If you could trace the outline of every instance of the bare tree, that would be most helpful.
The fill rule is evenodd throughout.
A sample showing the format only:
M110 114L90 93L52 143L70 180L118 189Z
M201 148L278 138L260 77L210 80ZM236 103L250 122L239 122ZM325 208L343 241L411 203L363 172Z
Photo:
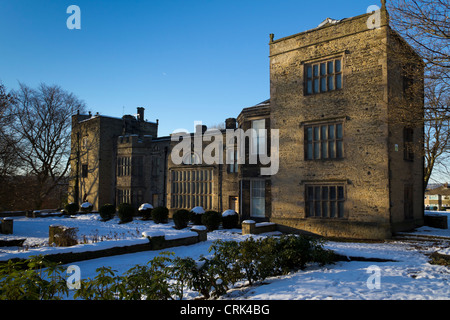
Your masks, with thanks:
M391 17L392 25L423 58L428 68L438 72L438 76L446 81L448 85L450 78L450 2L447 0L393 0L389 2L388 6Z
M15 141L14 150L17 156L23 163L24 174L34 176L34 185L27 186L35 193L34 206L39 209L43 200L58 184L68 171L71 140L71 116L79 110L84 111L85 104L74 95L57 86L49 86L42 83L36 90L20 83L20 88L14 92L14 101L9 115L12 119L11 130Z
M449 166L450 156L449 150L450 138L450 9L450 2L446 0L391 0L388 4L391 23L393 27L410 45L424 61L424 73L420 80L410 72L415 67L413 62L404 58L409 55L401 54L397 55L403 59L400 63L404 65L405 78L414 79L423 82L425 86L424 90L411 90L407 93L412 97L414 94L423 95L425 105L424 156L425 162L424 173L425 187L433 175L433 169L437 166L444 168Z

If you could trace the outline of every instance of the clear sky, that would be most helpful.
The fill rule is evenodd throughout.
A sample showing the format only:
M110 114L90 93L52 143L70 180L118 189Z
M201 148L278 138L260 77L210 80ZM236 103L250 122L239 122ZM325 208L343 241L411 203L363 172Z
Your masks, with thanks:
M340 19L365 13L370 5L382 6L378 0L315 1L285 0L202 0L120 0L0 0L0 81L9 89L17 89L19 81L33 87L42 82L50 85L55 84L75 94L86 103L89 111L120 118L123 114L135 114L138 106L146 107L145 118L151 121L160 120L159 136L168 135L178 128L194 130L194 121L201 121L207 125L222 123L226 118L238 116L242 108L252 106L269 98L269 34L274 33L276 39L314 28L328 17ZM65 24L70 15L66 11L71 4L81 8L81 30L69 30Z

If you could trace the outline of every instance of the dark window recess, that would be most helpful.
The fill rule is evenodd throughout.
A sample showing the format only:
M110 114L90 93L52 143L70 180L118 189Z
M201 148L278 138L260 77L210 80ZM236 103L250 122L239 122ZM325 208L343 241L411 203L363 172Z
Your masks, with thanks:
M326 185L306 185L306 217L329 218L344 218L344 211L345 195L344 186L332 185L334 186Z
M414 142L413 144L414 130L411 128L404 128L403 138L404 140L404 159L409 161L413 161L414 159Z
M81 175L83 178L87 178L88 176L88 166L87 164L83 164L81 170Z
M306 95L309 95L326 92L342 89L343 85L342 76L342 59L332 59L334 60L324 61L317 63L305 64L305 91Z
M343 138L343 123L334 123L332 124L324 124L305 127L305 159L308 160L331 159L340 159L344 157Z

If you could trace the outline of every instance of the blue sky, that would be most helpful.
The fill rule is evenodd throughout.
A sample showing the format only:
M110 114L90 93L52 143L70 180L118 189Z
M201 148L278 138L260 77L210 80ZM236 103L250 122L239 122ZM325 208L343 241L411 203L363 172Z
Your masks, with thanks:
M276 39L314 28L327 17L340 19L365 13L370 5L381 5L379 0L320 1L264 0L219 1L181 0L114 1L82 0L0 0L0 81L9 89L17 89L19 81L33 87L42 82L50 85L55 84L75 94L86 103L88 110L105 115L120 117L124 114L134 114L138 105L146 108L145 118L151 121L160 120L159 136L167 135L180 127L193 131L194 121L201 121L207 125L219 124L229 117L237 117L242 108L254 105L269 98L269 34L274 33ZM65 11L72 4L81 8L81 30L69 30L65 24L70 15Z

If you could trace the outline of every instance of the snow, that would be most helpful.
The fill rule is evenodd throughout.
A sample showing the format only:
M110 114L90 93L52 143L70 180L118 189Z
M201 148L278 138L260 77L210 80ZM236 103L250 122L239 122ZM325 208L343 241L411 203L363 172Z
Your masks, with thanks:
M249 224L253 224L257 223L253 220L245 220L243 221L242 222L242 223Z
M85 202L81 204L81 208L86 208L86 209L93 206L92 204L88 202Z
M138 210L140 211L149 209L153 209L153 206L152 205L148 203L145 203L141 205Z
M205 209L204 211L203 207L199 206L195 207L191 210L191 211L197 214L201 214L205 213Z
M222 213L222 217L233 215L237 215L236 211L229 209L230 210L226 210Z
M450 254L450 229L438 229L427 227L420 227L413 232L401 233L405 240L395 239L377 243L327 241L324 246L343 256L384 259L389 261L384 262L364 261L341 261L326 266L310 265L304 270L277 277L269 278L252 286L243 284L232 289L220 299L251 300L439 300L450 300L450 267L429 264L429 255L434 252ZM164 234L167 240L196 234L189 227L181 230L173 229L173 223L162 224L136 219L130 223L120 224L118 217L103 223L98 214L83 214L72 218L62 217L32 218L14 217L14 235L1 235L3 239L26 238L25 248L9 247L0 248L0 260L28 257L32 255L65 252L76 252L149 242L147 238L142 237L143 232ZM198 261L201 256L208 256L210 247L216 239L241 241L251 237L255 238L268 236L268 234L252 235L242 235L239 229L220 229L208 233L208 240L192 245L175 247L158 251L147 251L76 262L81 271L81 278L93 278L97 275L96 269L102 266L110 266L118 274L122 274L138 264L143 265L163 251L171 251L178 257L190 257ZM77 228L78 239L86 239L88 243L66 248L48 247L48 228L51 224ZM368 285L374 270L379 270L380 280L380 287L371 289ZM185 292L185 299L194 299L199 296L194 292ZM424 236L436 238L426 241ZM450 212L438 212L449 216ZM424 237L415 241L414 237Z

